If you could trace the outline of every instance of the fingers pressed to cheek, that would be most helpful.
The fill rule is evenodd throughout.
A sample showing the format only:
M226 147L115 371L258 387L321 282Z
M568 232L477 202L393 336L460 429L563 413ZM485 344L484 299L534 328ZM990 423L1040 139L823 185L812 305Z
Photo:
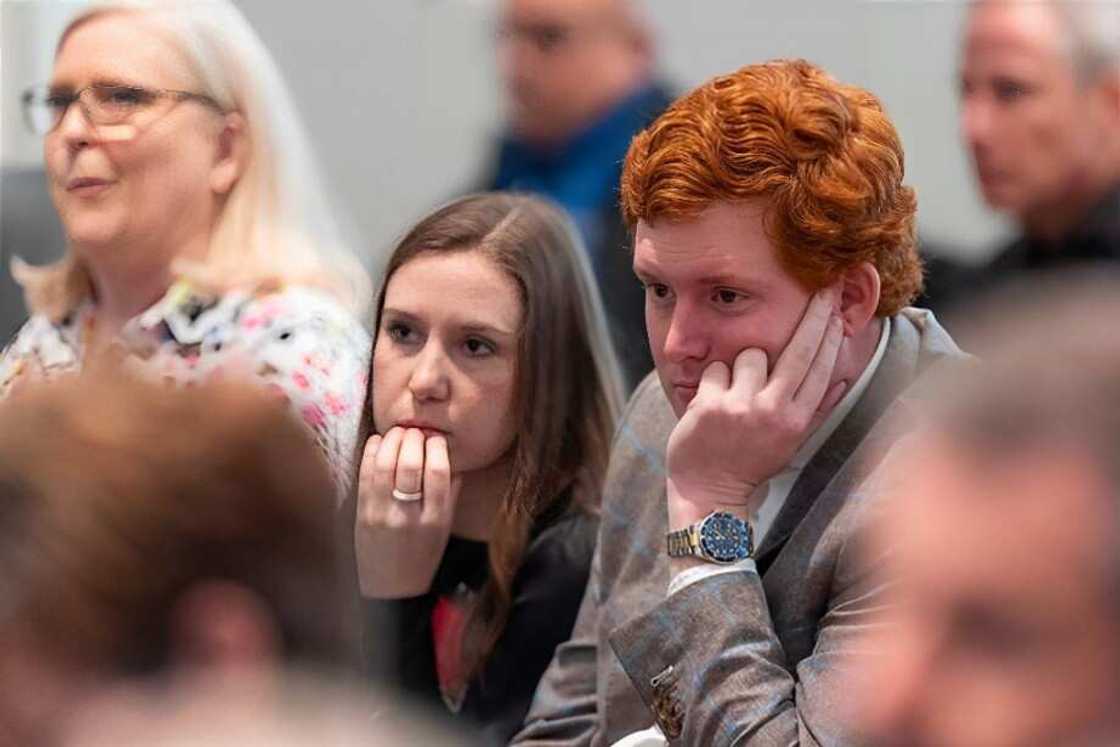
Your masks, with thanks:
M767 357L764 350L757 348L747 348L740 352L735 359L731 386L742 396L749 397L753 395L765 386L767 379Z
M827 360L831 360L834 365L838 357L845 338L845 329L843 317L837 313L833 315L829 322L829 326L822 344L822 354Z
M842 338L842 324L838 316L833 315L829 321L827 330L810 368L800 388L796 394L794 400L815 411L822 406L822 402L828 392L836 364Z
M805 319L812 317L820 320L825 323L835 310L836 306L836 290L831 286L826 286L815 293L810 302L805 314Z
M697 398L710 394L718 394L728 389L731 383L731 369L721 361L713 361L706 367L702 373L697 392Z
M783 397L792 399L806 377L821 346L827 335L828 325L832 315L829 297L830 290L826 288L816 293L810 302L802 318L785 348L778 357L771 378L771 385L780 391Z
M402 441L396 465L395 484L396 489L406 493L416 493L421 492L424 463L425 438L423 432L417 429L411 428L406 431Z
M826 286L818 290L814 295L810 305L809 310L819 314L825 319L840 311L841 289L841 282L834 283L836 284Z

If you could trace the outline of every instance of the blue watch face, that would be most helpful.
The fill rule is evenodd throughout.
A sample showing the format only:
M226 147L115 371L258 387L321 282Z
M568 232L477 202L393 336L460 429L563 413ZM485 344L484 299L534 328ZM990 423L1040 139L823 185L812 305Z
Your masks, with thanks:
M707 556L719 562L733 562L748 557L751 551L750 531L746 522L731 514L723 512L715 512L706 518L700 528L700 546Z

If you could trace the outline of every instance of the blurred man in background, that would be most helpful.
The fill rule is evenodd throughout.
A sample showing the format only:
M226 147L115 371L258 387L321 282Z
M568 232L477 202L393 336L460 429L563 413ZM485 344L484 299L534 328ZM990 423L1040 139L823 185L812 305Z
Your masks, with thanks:
M1029 304L1021 290L992 299L1006 321L987 331L978 375L945 381L920 450L911 445L891 467L897 486L879 531L881 543L894 549L890 566L895 582L889 595L893 616L866 645L880 653L877 667L867 674L862 713L855 720L880 745L1104 745L1120 740L1120 455L1120 339L1113 326L1120 313L1120 285L1094 286L1085 276L1064 277L1067 299L1055 304L1042 283L1032 278ZM1070 300L1068 288L1076 288L1079 300Z
M632 388L652 367L643 318L644 293L632 273L628 253L621 250L630 243L619 214L618 191L621 164L632 136L668 105L671 96L654 79L654 48L651 30L631 0L504 0L501 6L497 37L499 63L505 86L508 123L484 188L532 191L550 197L564 207L575 220L585 240L611 326L614 341Z
M982 0L971 7L964 35L961 65L961 127L984 199L991 208L1008 214L1019 226L1022 235L999 253L980 273L985 282L1001 281L1014 274L1082 262L1113 262L1120 258L1120 5L1112 0L1077 2L1068 1Z

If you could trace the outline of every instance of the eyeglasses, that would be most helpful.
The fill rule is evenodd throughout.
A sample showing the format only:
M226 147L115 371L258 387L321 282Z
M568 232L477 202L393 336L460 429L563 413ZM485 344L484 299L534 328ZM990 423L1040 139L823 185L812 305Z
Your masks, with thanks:
M190 100L197 101L219 112L225 111L214 99L203 94L177 90L148 88L129 85L93 84L74 92L53 90L46 86L31 87L23 93L22 100L25 123L34 134L45 135L57 127L73 103L78 102L88 122L95 127L122 125L139 125L152 120L165 113L177 102Z
M573 35L573 28L556 23L519 23L508 22L500 24L494 32L497 42L526 41L540 53L545 55L558 53L570 42Z
M593 17L567 22L559 20L524 21L510 18L501 20L494 30L495 41L500 45L516 42L525 43L542 56L555 58L573 52L578 45L593 39L617 38L626 33L615 18L599 15Z

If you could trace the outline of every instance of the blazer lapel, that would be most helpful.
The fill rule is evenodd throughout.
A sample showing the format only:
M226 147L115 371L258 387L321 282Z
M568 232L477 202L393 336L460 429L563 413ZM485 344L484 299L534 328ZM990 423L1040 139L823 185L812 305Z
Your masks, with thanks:
M865 392L846 417L805 466L761 544L755 552L756 565L760 575L764 575L776 558L790 536L804 518L820 494L834 478L891 404L914 376L919 345L913 326L895 316L884 355ZM860 465L869 469L874 465Z

